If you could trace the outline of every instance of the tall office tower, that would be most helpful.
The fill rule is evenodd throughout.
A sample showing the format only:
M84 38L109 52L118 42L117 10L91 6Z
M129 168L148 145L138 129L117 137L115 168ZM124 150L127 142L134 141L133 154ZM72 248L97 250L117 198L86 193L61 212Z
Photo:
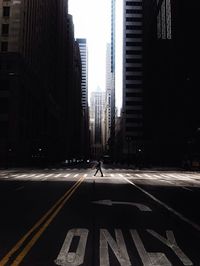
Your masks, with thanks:
M200 150L199 117L200 109L198 93L199 89L197 85L199 78L199 72L196 66L199 61L199 39L196 38L198 29L198 9L196 5L188 5L188 0L163 0L155 1L143 0L144 16L144 39L145 37L144 46L145 56L144 60L145 80L145 123L148 127L149 157L153 162L163 164L175 164L180 166L183 159L189 159L194 156L199 158Z
M114 160L115 154L114 150L115 144L115 101L115 45L116 45L115 41L116 31L115 33L116 21L116 0L111 0L111 124L110 137L109 144L110 154L113 158Z
M105 98L106 96L105 102L106 106L105 107L105 138L106 150L108 147L111 135L111 97L113 81L112 77L111 66L111 44L107 44L106 57L106 91Z
M67 57L68 59L68 87L73 89L67 89L68 100L69 98L71 103L66 106L67 119L68 123L66 128L67 132L65 133L67 137L67 149L66 160L73 160L74 157L78 159L82 158L83 146L86 144L83 141L83 119L82 98L81 81L82 75L81 58L80 51L78 43L74 40L74 28L73 19L72 15L68 15L68 32L67 34L68 38L67 43L68 49L67 47L68 53ZM74 139L76 141L71 141ZM69 127L70 124L70 129Z
M85 145L84 144L83 155L85 159L88 159L89 157L89 116L88 97L88 53L87 40L83 38L77 38L76 40L79 46L81 59L82 71L82 79L81 84L82 96L82 100L83 120L83 132L82 130L83 138L83 142Z
M123 108L123 142L124 146L123 151L125 157L133 156L136 155L137 151L142 149L140 147L143 134L143 67L143 17L142 0L124 0L124 7L123 36Z
M33 1L26 0L22 1L0 0L0 24L1 28L0 43L0 104L1 108L0 113L0 161L19 160L22 162L36 158L49 158L49 160L65 159L67 146L66 142L68 130L67 111L66 106L74 103L68 98L69 85L69 78L67 70L69 66L68 59L68 45L67 18L68 4L67 0L47 0L41 1L37 0Z
M102 92L99 87L97 90L91 93L90 113L90 118L91 138L91 153L93 157L98 158L103 155L104 147L103 135L104 133L103 126L104 128L104 120L105 100L105 92Z
M87 40L82 38L75 39L79 45L80 53L81 57L82 71L82 106L84 111L86 111L88 108L88 53L87 44Z

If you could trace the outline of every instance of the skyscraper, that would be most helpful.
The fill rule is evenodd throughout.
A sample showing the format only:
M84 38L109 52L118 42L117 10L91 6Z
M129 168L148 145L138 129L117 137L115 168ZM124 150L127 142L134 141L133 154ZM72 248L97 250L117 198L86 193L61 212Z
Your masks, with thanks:
M84 111L86 111L88 108L88 53L87 44L87 40L83 38L77 38L76 40L79 46L81 58L82 70L82 80L81 84L82 90L82 106Z
M0 44L0 101L1 105L0 116L0 161L9 161L12 157L14 161L27 162L37 158L43 158L51 160L64 160L69 151L69 146L66 142L70 135L69 133L70 129L68 123L68 107L74 104L73 99L69 97L69 91L74 89L69 86L69 75L68 68L74 66L74 64L69 65L69 56L73 51L69 52L67 23L68 15L68 2L67 0L21 1L8 1L0 0L0 23L1 27Z
M91 153L93 157L99 157L103 155L104 147L104 142L103 138L104 130L104 120L105 100L105 92L102 92L100 88L97 89L97 90L91 93L90 113L90 118L91 138Z
M123 107L122 105L123 113L123 152L126 157L133 154L136 154L142 143L143 133L143 17L142 0L124 0L124 4L123 39Z
M110 92L110 117L111 121L110 134L109 143L108 141L109 147L109 151L112 158L114 159L115 155L114 149L115 145L115 69L116 71L115 64L115 50L116 42L115 44L116 37L115 39L116 34L115 30L116 24L116 0L111 0L111 45L110 58L111 62L110 65L111 69L110 84L111 87Z
M106 57L106 82L105 107L105 142L107 149L110 140L111 134L111 100L113 84L113 75L111 71L111 43L107 44Z
M82 137L84 145L82 146L84 147L82 152L85 159L88 159L89 157L89 116L88 97L88 53L87 40L83 38L77 38L76 40L79 46L81 59L81 66L82 72L81 70L82 76L81 81L82 101L83 120L82 131Z

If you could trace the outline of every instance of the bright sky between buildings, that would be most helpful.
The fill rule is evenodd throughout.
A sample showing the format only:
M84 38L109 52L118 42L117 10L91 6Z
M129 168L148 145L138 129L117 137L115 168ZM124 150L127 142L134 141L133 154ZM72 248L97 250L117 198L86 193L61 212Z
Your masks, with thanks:
M105 88L106 66L106 44L111 42L111 0L69 0L69 12L73 17L74 26L75 32L75 38L86 38L88 45L88 84L89 98L91 92L95 90L99 87L105 92ZM120 53L117 45L116 66L116 104L118 108L120 108L121 102L121 50ZM119 16L116 22L117 31L117 38L120 38L116 43L120 44L121 36L118 35L121 30L122 22ZM119 12L122 0L117 0L117 9Z

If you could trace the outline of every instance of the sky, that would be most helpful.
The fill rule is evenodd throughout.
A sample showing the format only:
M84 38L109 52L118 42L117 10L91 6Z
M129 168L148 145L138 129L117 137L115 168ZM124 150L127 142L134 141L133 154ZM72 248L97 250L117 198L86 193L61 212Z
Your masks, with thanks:
M88 46L88 83L89 101L90 97L90 93L96 90L98 86L105 92L106 80L105 82L106 72L106 44L111 42L111 0L69 0L69 13L73 16L73 20L75 33L75 38L86 38ZM120 48L117 48L116 63L116 78L117 76L116 85L116 104L119 109L121 105L121 52ZM121 23L119 23L120 19L117 19L117 35L116 37L121 39L118 35L121 30ZM117 0L118 6L120 6L122 1L121 0ZM120 40L116 42L120 45ZM117 10L121 10L118 7Z

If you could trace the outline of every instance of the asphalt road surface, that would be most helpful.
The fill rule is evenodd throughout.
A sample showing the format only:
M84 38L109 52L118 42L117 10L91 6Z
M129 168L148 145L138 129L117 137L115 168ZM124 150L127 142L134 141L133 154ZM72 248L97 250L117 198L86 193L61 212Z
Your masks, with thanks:
M60 265L65 266L75 266L79 265L90 266L127 266L131 265L138 266L200 265L200 214L199 210L200 194L200 173L196 172L117 169L103 169L104 177L99 174L94 178L95 169L68 168L62 169L58 168L50 169L0 169L0 265L46 266Z

